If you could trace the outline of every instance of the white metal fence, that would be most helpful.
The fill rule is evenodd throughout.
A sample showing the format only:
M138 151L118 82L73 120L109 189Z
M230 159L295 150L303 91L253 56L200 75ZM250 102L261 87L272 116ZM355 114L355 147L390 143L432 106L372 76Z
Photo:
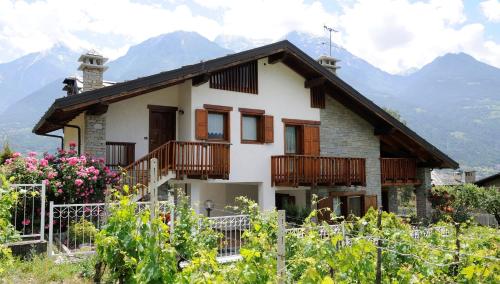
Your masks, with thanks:
M70 256L95 253L95 238L98 231L104 226L107 215L106 203L78 204L55 204L50 201L48 228L49 226L48 247L48 256L54 256L65 255ZM249 228L250 222L247 215L236 215L232 216L208 217L211 228L222 235L218 243L218 257L225 257L239 255L240 250L243 243L242 235L245 230ZM170 203L167 201L158 201L160 216L167 216L170 212ZM137 202L137 211L141 212L150 206L150 202ZM109 207L117 204L108 204Z
M243 242L243 237L242 239L243 232L249 228L250 224L249 215L235 215L233 216L209 217L208 219L213 230L222 234L222 238L219 239L218 250L218 257L224 257L236 255L239 255Z
M40 240L44 240L45 218L45 200L46 186L43 184L11 184L11 188L17 193L17 203L14 208L12 214L12 223L23 239Z
M48 225L49 229L48 244L47 248L49 256L87 254L95 252L95 238L97 233L105 223L107 215L106 206L116 206L116 203L109 204L103 203L75 204L55 204L50 201L49 214L49 221ZM163 217L169 212L168 201L159 201L159 210ZM150 202L137 202L137 211L141 212L150 206Z

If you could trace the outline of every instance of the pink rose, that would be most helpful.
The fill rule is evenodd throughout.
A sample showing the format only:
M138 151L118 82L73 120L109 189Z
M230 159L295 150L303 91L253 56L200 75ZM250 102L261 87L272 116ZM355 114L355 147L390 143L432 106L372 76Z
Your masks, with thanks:
M62 189L58 189L57 192L61 194L63 193L63 190Z
M49 185L49 182L46 178L44 181L43 179L43 184L47 186Z
M33 151L32 151L28 153L28 156L33 158L34 157L38 156L37 155L37 153Z
M84 183L83 180L79 179L76 179L75 181L75 185L78 186L80 186Z
M48 160L44 159L41 159L39 163L40 163L40 166L44 167L48 166Z
M5 162L6 165L8 165L12 163L12 159L6 159Z
M71 157L67 159L68 163L68 164L73 166L77 164L78 162L78 158L76 157Z
M14 152L12 155L12 158L16 158L22 155L18 152Z
M69 147L76 147L76 142L74 141L70 141L69 143Z
M28 219L24 219L21 223L22 223L22 225L26 226L30 224L32 222Z

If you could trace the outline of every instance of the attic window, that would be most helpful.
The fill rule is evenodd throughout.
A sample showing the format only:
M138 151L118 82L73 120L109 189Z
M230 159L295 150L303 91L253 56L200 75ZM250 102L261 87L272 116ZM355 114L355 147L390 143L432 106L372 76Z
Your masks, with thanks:
M210 77L210 82L209 84L210 88L217 89L239 92L255 94L259 93L258 92L258 78L257 61L253 61L251 62L228 68L218 72L212 73Z

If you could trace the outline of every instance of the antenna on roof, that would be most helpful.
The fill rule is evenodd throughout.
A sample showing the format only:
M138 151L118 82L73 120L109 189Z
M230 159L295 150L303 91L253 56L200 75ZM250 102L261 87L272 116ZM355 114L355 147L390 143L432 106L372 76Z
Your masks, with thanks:
M332 56L332 32L337 32L339 31L332 28L325 25L324 24L324 29L328 31L329 33L329 56Z

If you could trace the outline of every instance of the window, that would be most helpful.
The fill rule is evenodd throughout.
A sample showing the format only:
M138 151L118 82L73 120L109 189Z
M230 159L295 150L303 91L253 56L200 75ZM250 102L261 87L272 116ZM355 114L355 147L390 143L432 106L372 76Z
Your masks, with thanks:
M260 139L259 135L261 131L260 130L260 116L242 115L242 141L249 141L258 142Z
M298 132L298 127L296 126L292 126L286 125L285 128L285 154L297 154L299 153Z
M318 121L305 120L289 119L283 118L282 121L284 122L285 150L285 154L290 154L313 155L318 156L320 153L320 145L319 141L320 135L319 126L320 122Z
M362 197L360 196L352 196L348 197L348 212L350 216L351 214L360 217L362 217L363 210L362 209Z
M243 108L239 108L241 115L241 143L245 144L246 143L252 144L253 143L273 143L274 137L273 120L274 122L273 116L265 115L265 110Z
M196 109L195 114L195 131L196 139L203 140L217 140L230 141L230 118L229 114L233 107L220 106L204 104L204 109Z
M208 114L208 139L222 140L226 140L227 137L225 129L226 129L226 114L222 113L218 113L210 112Z

